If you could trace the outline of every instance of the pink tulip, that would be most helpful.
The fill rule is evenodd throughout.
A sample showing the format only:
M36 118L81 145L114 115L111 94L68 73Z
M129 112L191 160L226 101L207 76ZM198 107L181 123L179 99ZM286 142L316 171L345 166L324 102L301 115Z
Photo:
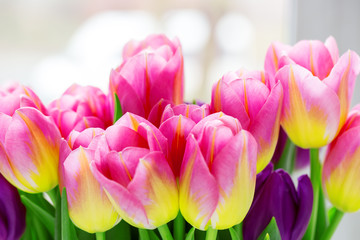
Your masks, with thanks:
M114 110L114 93L117 93L124 113L131 112L143 117L148 117L153 106L162 98L178 104L182 103L183 99L183 58L180 44L177 39L171 41L163 35L152 35L140 42L131 41L125 47L123 53L124 62L116 69L112 71L110 77L109 94L110 109Z
M239 120L221 113L216 113L204 118L193 128L187 139L186 149L180 175L180 185L179 198L180 210L186 221L195 227L204 230L210 226L215 229L226 229L240 223L244 218L250 207L254 195L256 174L256 166L257 144L254 138L250 133L242 129Z
M56 126L50 118L45 116L35 108L26 107L16 110L12 117L0 112L0 122L2 123L0 129L0 171L8 181L18 188L26 192L33 193L45 192L50 190L58 184L58 173L59 151L61 136Z
M170 105L166 106L161 119L161 124L159 129L168 140L169 147L169 151L168 162L170 166L173 171L176 178L180 177L180 170L185 150L187 136L195 125L197 123L202 119L209 115L209 106L205 104L201 106L189 104L182 104L172 107Z
M85 86L85 87L74 84L66 90L60 98L52 102L48 107L50 114L53 118L62 134L63 137L67 138L69 134L72 130L81 131L90 127L105 128L108 126L112 125L112 118L107 106L106 96L100 89L90 86Z
M275 77L276 81L281 81L284 89L284 102L281 117L281 124L289 137L295 144L303 148L316 148L324 146L332 141L336 136L345 122L349 107L354 87L356 77L360 71L360 62L359 57L355 52L349 51L339 58L338 51L334 38L329 37L324 44L319 41L301 41L292 47L288 46L282 49L276 44L271 45L268 51L265 62L265 70L272 74L277 70Z
M336 139L331 143L328 149L322 171L322 185L325 193L331 203L337 208L345 212L354 212L360 209L360 180L359 176L360 168L360 105L356 105L350 113L344 125Z
M121 217L130 224L136 227L142 228L153 229L166 223L175 218L178 213L178 192L175 178L166 160L167 150L167 140L156 127L146 120L133 114L127 113L117 121L114 126L109 127L96 143L98 154L95 161L91 162L91 167L92 171L111 201L114 207Z
M280 123L280 117L283 95L283 90L280 83L274 84L270 83L267 75L260 71L248 71L240 70L236 72L230 72L226 74L213 86L211 106L212 112L217 112L221 111L238 119L244 129L248 130L256 139L258 146L257 172L260 172L270 161L274 152L278 138Z
M43 113L43 114L47 115L47 111L45 107L39 98L30 88L17 83L1 88L0 89L0 112L12 116L17 109L21 107L33 107L37 109Z

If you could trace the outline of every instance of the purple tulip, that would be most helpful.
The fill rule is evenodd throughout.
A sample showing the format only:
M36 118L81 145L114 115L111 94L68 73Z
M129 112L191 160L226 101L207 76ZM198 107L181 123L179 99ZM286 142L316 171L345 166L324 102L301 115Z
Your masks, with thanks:
M25 220L26 210L21 201L17 189L13 186L0 174L0 187L1 191L0 198L0 238L5 240L6 239L8 240L19 239L23 233L25 229Z
M254 201L248 213L243 222L243 229L244 239L256 239L263 231L269 223L272 217L275 217L281 236L282 240L294 240L301 239L305 232L309 222L311 214L313 201L313 189L309 177L306 175L300 176L298 180L298 189L296 190L293 182L288 173L280 169L273 172L273 165L269 164L262 172L257 175Z

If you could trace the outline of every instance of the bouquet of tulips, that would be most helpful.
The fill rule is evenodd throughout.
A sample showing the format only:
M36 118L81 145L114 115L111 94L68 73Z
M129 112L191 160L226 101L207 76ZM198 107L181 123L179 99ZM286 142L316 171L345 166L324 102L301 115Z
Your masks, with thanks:
M0 89L0 239L80 239L130 239L153 240L230 239L234 240L271 239L296 240L330 239L345 212L354 212L360 209L360 105L349 110L356 78L360 71L360 58L354 51L348 51L340 57L335 39L331 36L324 42L303 40L292 46L276 42L271 44L266 55L263 71L251 71L242 69L227 73L213 85L210 104L195 101L190 103L183 102L183 55L178 39L170 40L165 35L152 35L141 41L131 41L124 47L122 64L110 72L109 91L107 95L96 87L73 85L59 98L45 107L37 95L28 87L14 84ZM301 175L295 184L290 176L294 169L310 164L309 175ZM319 159L319 149L324 152L324 159ZM326 198L332 205L329 209Z

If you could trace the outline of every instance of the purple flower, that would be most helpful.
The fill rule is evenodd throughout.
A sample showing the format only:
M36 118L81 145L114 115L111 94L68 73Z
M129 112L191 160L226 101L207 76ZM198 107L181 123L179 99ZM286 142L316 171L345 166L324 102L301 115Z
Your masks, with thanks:
M25 229L25 214L26 212L25 208L21 202L20 197L16 188L14 187L0 174L0 187L1 191L0 198L0 238L6 240L19 239L23 233Z
M297 191L288 173L281 169L277 170L273 172L273 165L269 164L262 172L257 175L255 194L254 200L248 213L243 222L243 229L244 239L248 240L257 238L267 226L274 215L280 232L282 240L294 240L301 239L305 232L310 219L313 201L313 192L311 183L309 177L305 175L300 176L298 180L298 187Z

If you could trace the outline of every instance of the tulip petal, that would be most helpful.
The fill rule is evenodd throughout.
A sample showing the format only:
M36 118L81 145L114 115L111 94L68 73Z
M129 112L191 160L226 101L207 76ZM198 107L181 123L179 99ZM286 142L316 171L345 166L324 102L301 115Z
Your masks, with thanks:
M59 154L59 165L58 169L59 177L59 188L61 195L65 182L65 178L66 176L64 172L64 163L66 159L71 152L71 149L68 143L63 139L61 139Z
M5 140L5 136L8 128L11 122L12 118L9 116L1 112L0 113L0 142L4 142Z
M178 201L178 194L177 185L173 174L162 152L151 152L140 159L133 180L128 184L128 189L136 198L140 200L145 209L149 222L152 226L157 227L167 223L172 220L177 216L179 210Z
M166 121L162 123L159 129L168 140L169 148L169 154L168 161L169 165L174 173L175 177L179 177L181 165L182 163L185 150L187 136L195 125L195 124L191 119L181 116L175 116L166 120Z
M212 167L212 173L216 180L219 186L219 190L220 194L219 201L217 208L211 219L211 224L214 229L226 229L238 224L243 220L251 205L254 196L256 175L256 163L257 145L255 140L249 132L244 130L232 138L228 143L215 158Z
M360 58L356 53L352 51L348 51L348 52L342 55L339 60L335 65L330 74L327 78L322 81L326 84L332 89L336 92L340 100L340 118L339 131L345 122L347 117L354 88L357 75L360 73Z
M169 101L162 98L163 99L160 99L158 103L154 105L151 111L150 112L148 119L154 126L159 127L160 125L163 121L162 117L165 109L168 105L172 107L172 103Z
M211 175L207 165L201 153L201 151L193 135L191 134L188 136L186 148L180 174L179 202L181 214L184 216L185 220L198 229L204 230L208 228L209 221L217 206L219 198L219 193L218 186L214 177Z
M354 212L360 209L360 183L359 179L360 163L360 127L354 127L343 133L337 140L336 144L332 146L327 155L324 164L322 172L322 182L324 191L333 205L344 212Z
M248 130L255 138L258 144L257 167L257 174L264 169L270 161L274 153L279 134L280 124L280 119L282 106L283 96L283 90L282 86L279 81L273 88L270 93L265 103L254 119L249 126Z
M339 57L339 53L337 44L335 38L331 36L329 36L324 43L330 54L334 64L338 61Z
M282 111L281 124L289 137L295 144L303 148L316 148L324 146L333 140L336 135L339 124L340 110L340 102L335 92L324 84L317 78L313 76L308 70L297 65L290 64L280 69L276 75L276 79L280 80L284 90L284 94Z
M288 53L288 56L294 61L301 66L307 69L315 76L322 80L328 76L330 72L334 65L332 58L328 50L325 46L321 41L313 40L309 41L307 40L303 40L294 45Z
M291 235L291 239L299 239L303 237L307 228L311 215L312 211L313 201L313 191L311 182L308 176L307 175L303 175L298 178L298 194L297 192L298 198L298 214L296 217L295 224L294 222Z
M70 153L64 162L65 184L69 206L69 215L74 224L78 227L90 233L103 232L113 227L118 221L118 215L112 206L108 198L98 182L94 177L90 169L90 162L94 157L94 151L80 147L79 148Z
M269 47L266 53L264 67L265 71L269 76L270 86L273 86L275 83L275 79L274 77L277 71L281 68L279 65L279 60L281 57L283 55L291 49L291 46L278 42L273 42Z
M135 146L147 148L148 146L147 140L143 138L139 133L135 131L130 128L119 125L113 125L106 130L105 135L107 142L108 146L113 150L117 151L121 151L125 148L131 146Z
M48 191L58 184L58 168L60 139L61 139L59 131L49 117L45 117L41 112L33 108L20 108L14 113L12 122L6 134L5 143L6 152L11 160L12 168L22 175L20 182L33 192L41 192Z
M243 127L246 129L250 123L250 119L243 104L238 95L232 87L221 78L212 88L212 92L211 107L213 112L219 112L221 111L225 113L238 119Z
M106 165L99 165L95 161L91 161L91 170L97 180L104 189L110 201L115 209L124 220L134 226L142 228L154 228L154 226L149 223L144 207L139 199L138 199L125 187L113 180L109 179L106 173L112 166Z

